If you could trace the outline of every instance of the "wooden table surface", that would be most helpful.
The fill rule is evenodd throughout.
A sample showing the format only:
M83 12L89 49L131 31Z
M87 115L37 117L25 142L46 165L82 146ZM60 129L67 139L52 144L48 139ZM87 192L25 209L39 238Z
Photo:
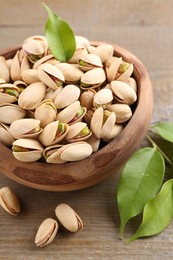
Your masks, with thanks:
M0 260L5 259L11 260L15 259L19 260L30 259L35 260L39 259L44 260L62 259L67 260L103 260L154 260L163 259L168 260L173 258L173 221L163 233L151 238L140 239L127 246L119 238L119 216L116 201L116 193L117 183L120 175L115 173L109 179L98 185L80 191L60 193L47 192L32 189L13 182L1 174L0 179L0 187L7 186L11 187L20 199L22 211L18 217L12 217L0 208ZM173 0L153 0L123 0L119 1L111 0L104 1L100 0L65 0L46 0L47 4L62 17L68 21L77 35L82 35L91 40L104 41L120 45L128 49L140 58L148 70L152 82L154 93L154 100L153 121L162 120L173 120L173 14ZM36 0L25 1L19 0L0 0L0 49L10 47L21 43L27 37L37 34L43 34L47 15L40 1ZM45 248L37 248L34 244L34 238L39 224L47 217L55 217L54 212L55 207L62 202L69 204L78 212L84 223L84 229L76 234L70 234L66 231L61 229L53 243ZM130 237L137 227L134 221L126 227L126 237Z

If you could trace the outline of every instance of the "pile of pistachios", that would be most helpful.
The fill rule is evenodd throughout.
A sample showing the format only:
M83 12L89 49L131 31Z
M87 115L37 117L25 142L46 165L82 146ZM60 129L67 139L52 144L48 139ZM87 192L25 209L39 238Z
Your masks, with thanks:
M121 132L133 113L132 106L137 101L137 85L136 80L132 77L133 73L133 64L126 62L120 57L115 57L113 45L107 44L102 44L98 46L92 46L88 39L81 36L76 36L76 51L67 63L58 61L49 50L47 41L44 36L32 36L23 41L22 48L17 51L13 59L6 59L0 56L0 142L12 149L15 158L24 162L31 162L39 160L49 163L64 163L70 161L78 161L86 158L101 147L100 143L105 144L109 142L113 139Z

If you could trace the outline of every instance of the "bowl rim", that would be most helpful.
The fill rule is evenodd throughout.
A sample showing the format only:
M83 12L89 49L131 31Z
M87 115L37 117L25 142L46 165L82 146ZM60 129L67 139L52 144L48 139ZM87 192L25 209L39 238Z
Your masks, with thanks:
M0 142L0 149L1 153L0 160L0 168L2 173L11 179L17 182L30 187L43 190L54 191L68 191L82 189L93 185L104 180L114 172L119 172L128 159L139 146L147 130L152 114L153 100L152 85L147 70L143 64L134 54L122 47L114 44L112 44L115 56L122 57L125 61L133 63L134 67L134 76L138 83L138 98L135 110L131 118L123 130L118 136L105 146L84 160L76 162L71 162L61 165L56 165L44 164L40 162L27 163L21 162L16 160L10 150L2 144ZM14 56L17 50L21 49L21 45L15 47L6 49L0 51L0 55L8 59ZM95 41L90 43L96 46L109 43Z

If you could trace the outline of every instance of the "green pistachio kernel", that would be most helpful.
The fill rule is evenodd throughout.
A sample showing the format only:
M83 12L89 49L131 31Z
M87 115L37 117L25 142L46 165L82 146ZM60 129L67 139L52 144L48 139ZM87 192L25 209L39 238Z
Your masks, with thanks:
M87 125L86 127L84 127L80 133L80 135L84 136L82 137L89 135L91 131L90 130Z
M30 150L27 148L15 145L12 146L12 151L15 152L26 152Z
M82 107L80 105L79 111L78 109L77 116L79 117L83 115L84 111Z
M60 122L59 121L58 127L58 131L62 133L64 133L65 129L65 127L64 123Z
M120 65L118 69L118 73L122 74L129 68L130 64L126 62L125 62L121 64Z
M4 88L3 94L4 93L5 93L15 97L18 98L19 94L17 90L16 89L8 88Z
M104 124L109 116L110 116L111 112L107 110L104 110L103 115L103 124Z
M88 65L87 64L86 62L80 59L79 61L79 65L84 66Z
M81 81L81 86L85 88L91 87L91 85L90 84L82 83Z

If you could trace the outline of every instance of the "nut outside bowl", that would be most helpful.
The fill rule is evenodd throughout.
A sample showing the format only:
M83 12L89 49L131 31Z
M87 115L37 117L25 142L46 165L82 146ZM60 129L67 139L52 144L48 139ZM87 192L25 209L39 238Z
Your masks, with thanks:
M134 64L134 71L133 75L137 82L138 86L138 98L135 110L132 117L123 130L118 136L105 146L95 153L83 160L75 162L70 162L63 164L52 165L40 162L27 163L21 162L15 159L10 149L0 143L0 172L15 181L24 185L41 190L54 191L69 191L82 189L91 186L104 180L112 174L120 172L122 168L132 154L136 151L145 135L152 115L153 99L152 86L147 72L144 66L139 59L127 50L117 45L113 45L114 49L114 54L119 57L121 57L126 61ZM16 47L7 49L0 51L0 55L4 56L6 59L11 58L15 55L16 51L22 47L18 46ZM98 46L104 42L92 42L91 45Z

